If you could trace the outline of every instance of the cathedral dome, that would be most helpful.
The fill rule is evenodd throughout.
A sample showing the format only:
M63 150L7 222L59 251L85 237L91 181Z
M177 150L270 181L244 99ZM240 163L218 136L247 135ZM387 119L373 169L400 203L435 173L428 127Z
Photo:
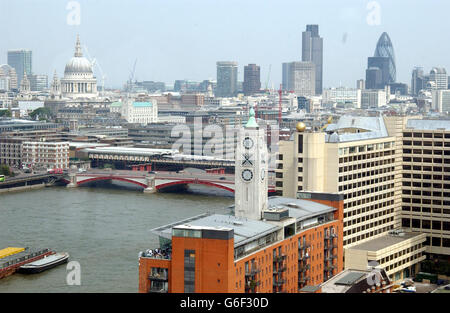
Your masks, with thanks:
M92 69L92 65L90 61L82 55L81 47L79 37L77 37L77 39L74 57L71 58L67 64L66 64L64 73L67 74L91 74L93 73Z

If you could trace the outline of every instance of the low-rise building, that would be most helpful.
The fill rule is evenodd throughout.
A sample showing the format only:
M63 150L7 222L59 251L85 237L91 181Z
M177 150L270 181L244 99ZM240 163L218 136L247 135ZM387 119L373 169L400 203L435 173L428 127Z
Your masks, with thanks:
M22 164L28 167L33 168L37 168L54 169L58 168L63 169L69 169L69 142L49 142L43 141L35 142L27 141L23 142L22 151Z

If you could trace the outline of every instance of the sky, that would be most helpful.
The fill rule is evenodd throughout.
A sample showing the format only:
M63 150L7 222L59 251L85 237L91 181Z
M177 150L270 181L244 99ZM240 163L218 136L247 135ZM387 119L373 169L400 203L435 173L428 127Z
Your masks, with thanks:
M281 82L283 62L301 61L301 36L307 24L318 24L320 36L324 38L323 83L325 88L342 86L355 87L357 79L365 78L367 57L373 56L378 38L386 31L392 40L396 57L397 81L410 84L413 66L423 66L427 73L435 66L441 66L450 71L449 53L450 49L448 13L450 9L450 1L446 0L272 0L37 0L0 0L0 64L7 63L7 49L29 49L33 51L33 73L38 74L48 74L50 83L55 70L60 78L63 74L65 65L73 55L76 35L80 35L84 56L96 61L94 72L98 78L105 76L105 87L121 87L129 78L136 61L134 78L140 81L145 80L161 81L171 84L177 79L200 81L207 79L216 80L216 61L238 61L238 79L243 81L243 66L254 62L261 67L261 78L262 88L274 86L277 90Z

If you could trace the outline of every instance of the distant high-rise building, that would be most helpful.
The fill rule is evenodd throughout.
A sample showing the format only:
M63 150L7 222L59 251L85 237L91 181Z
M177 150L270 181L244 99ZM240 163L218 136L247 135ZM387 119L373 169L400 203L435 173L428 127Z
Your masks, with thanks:
M29 77L32 73L32 50L25 50L9 50L7 53L7 64L14 68L16 72L18 80L17 84L19 87L24 76L25 72Z
M217 86L215 92L215 97L232 97L236 95L238 85L237 76L237 69L238 63L236 62L222 61L217 63Z
M386 85L392 82L390 78L390 72L389 68L390 61L388 57L368 57L368 69L366 72L366 89L384 89ZM381 70L375 74L375 69Z
M48 87L48 76L46 75L41 75L33 74L28 77L30 84L31 91L43 91L47 89Z
M377 43L375 51L374 56L368 58L368 64L366 72L366 89L384 89L386 85L396 82L396 73L395 56L393 48L392 43L387 33L384 32L381 36ZM375 70L379 68L379 71Z
M323 38L319 36L319 25L307 25L306 30L302 34L302 62L311 62L315 64L315 94L322 94L323 84Z
M382 71L377 67L371 67L366 70L366 81L365 85L366 89L383 89L383 87L381 87L382 83Z
M243 89L244 95L251 95L259 92L261 88L260 73L260 67L255 64L250 64L244 67L244 76Z
M440 90L444 90L448 89L448 77L445 68L440 68L434 67L430 72L429 80L430 82L434 82L434 88L432 89Z
M425 79L424 72L422 67L415 67L413 70L412 74L411 85L411 94L415 96L419 95L419 91L425 88Z
M310 62L292 62L288 63L283 63L283 85L285 90L290 90L294 91L297 96L314 96L316 91L315 86L315 71L316 67L314 63Z
M378 41L375 52L374 57L386 57L389 59L388 66L388 76L389 78L388 83L391 83L396 82L396 72L395 55L392 43L390 38L386 32L384 32Z
M364 79L360 79L358 80L357 81L357 89L364 90L365 88L365 81Z

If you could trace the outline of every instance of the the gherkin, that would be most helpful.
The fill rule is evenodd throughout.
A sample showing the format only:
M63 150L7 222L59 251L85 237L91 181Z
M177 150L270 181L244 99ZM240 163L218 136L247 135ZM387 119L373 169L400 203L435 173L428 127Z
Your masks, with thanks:
M389 83L397 82L396 81L396 73L395 56L393 46L390 38L386 32L384 32L379 39L376 48L375 52L374 57L388 57L389 59Z

